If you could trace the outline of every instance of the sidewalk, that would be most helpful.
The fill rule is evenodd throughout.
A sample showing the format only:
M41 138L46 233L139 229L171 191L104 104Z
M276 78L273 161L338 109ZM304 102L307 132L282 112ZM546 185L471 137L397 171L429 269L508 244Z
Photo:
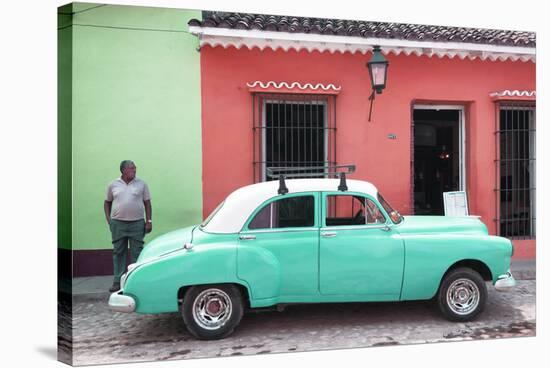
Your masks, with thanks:
M512 260L511 265L511 271L514 276L518 280L536 280L536 259L518 259L516 260Z
M73 301L81 301L97 299L103 299L107 300L110 294L108 290L112 286L113 276L96 276L92 277L82 277L73 279L72 285L73 291ZM517 280L531 280L536 279L536 264L535 260L528 259L530 260L512 260L511 269L514 276ZM60 291L70 292L70 285L59 285Z

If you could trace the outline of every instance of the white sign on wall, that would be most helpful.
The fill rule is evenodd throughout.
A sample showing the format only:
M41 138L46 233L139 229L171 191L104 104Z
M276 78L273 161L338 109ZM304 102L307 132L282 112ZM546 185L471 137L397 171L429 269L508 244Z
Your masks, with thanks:
M466 193L463 191L456 191L452 192L444 192L443 194L445 214L447 216L467 216L469 215L467 199Z

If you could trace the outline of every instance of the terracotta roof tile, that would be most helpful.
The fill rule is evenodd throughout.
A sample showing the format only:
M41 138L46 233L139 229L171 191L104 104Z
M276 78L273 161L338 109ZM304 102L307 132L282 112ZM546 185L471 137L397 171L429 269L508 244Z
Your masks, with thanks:
M347 20L256 14L203 11L203 20L191 19L188 25L203 27L272 31L298 33L308 33L326 35L333 35L363 37L369 37L423 41L475 43L508 46L536 47L536 36L534 32L488 29L410 24Z

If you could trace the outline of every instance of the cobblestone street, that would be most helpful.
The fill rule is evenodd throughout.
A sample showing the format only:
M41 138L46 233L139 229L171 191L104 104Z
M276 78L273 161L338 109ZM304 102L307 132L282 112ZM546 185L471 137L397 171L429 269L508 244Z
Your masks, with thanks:
M487 306L483 314L475 321L467 323L453 323L443 319L436 305L428 302L326 304L289 306L282 312L246 313L233 335L225 339L216 341L197 341L187 332L179 314L149 315L114 313L110 311L105 300L91 300L74 304L74 365L81 365L147 361L290 352L406 344L531 336L535 336L535 280L519 281L514 291L509 293L498 293L488 284L489 297Z

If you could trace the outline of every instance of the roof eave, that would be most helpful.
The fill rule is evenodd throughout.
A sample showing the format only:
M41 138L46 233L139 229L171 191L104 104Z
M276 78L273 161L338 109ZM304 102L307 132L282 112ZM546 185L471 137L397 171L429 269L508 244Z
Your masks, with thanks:
M198 36L200 40L200 46L204 45L241 48L242 47L263 49L267 48L275 50L280 49L287 51L291 49L298 50L340 52L359 52L365 54L370 51L374 45L378 45L382 48L382 52L386 54L424 55L441 57L446 56L452 58L456 56L462 59L467 58L471 59L510 60L514 61L518 60L535 62L536 56L536 47L529 47L458 42L423 41L413 40L359 37L272 31L234 29L189 25L189 32Z

